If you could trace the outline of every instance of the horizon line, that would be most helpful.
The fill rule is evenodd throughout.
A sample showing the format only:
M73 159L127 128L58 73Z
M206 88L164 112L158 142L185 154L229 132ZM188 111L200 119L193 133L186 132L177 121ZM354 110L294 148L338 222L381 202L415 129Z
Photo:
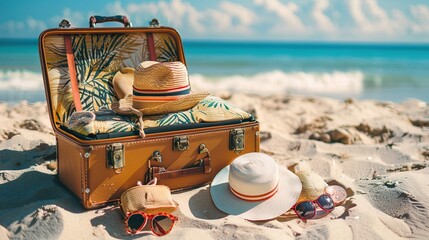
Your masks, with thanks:
M290 40L268 39L247 39L243 40L237 39L223 39L191 38L181 38L182 42L206 43L258 43L265 44L269 43L278 44L328 44L326 45L334 44L367 45L421 45L419 46L425 45L429 46L429 42L395 41L361 41L323 40ZM34 38L26 37L0 37L0 42L5 41L12 41L10 40L19 41L38 41L38 37Z

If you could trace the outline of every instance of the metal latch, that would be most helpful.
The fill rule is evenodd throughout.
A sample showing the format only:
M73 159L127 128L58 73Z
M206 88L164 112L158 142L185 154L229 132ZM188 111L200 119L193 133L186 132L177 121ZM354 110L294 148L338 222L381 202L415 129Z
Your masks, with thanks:
M189 147L189 140L187 136L177 136L173 138L173 150L176 151L184 151L188 149Z
M241 151L244 149L245 143L244 135L245 131L244 129L232 129L230 132L230 136L229 149L235 151Z
M160 162L162 162L162 157L160 152L156 150L156 151L153 152L151 157L150 160Z
M124 150L124 146L120 143L115 143L110 145L109 144L106 148L107 152L107 167L115 170L115 172L120 173L124 167L125 163Z

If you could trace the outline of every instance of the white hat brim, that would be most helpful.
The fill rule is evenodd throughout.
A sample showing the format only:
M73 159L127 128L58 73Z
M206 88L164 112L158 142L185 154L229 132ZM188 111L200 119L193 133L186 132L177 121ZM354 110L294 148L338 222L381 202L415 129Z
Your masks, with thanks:
M230 190L228 181L229 173L229 166L226 166L216 175L211 184L210 189L210 193L215 206L220 210L230 215L238 216L247 220L254 221L259 221L273 219L288 211L296 202L301 194L302 186L300 179L293 173L287 169L279 165L279 184L278 192L270 198L266 200L253 202L251 201L246 201L239 198L232 194Z

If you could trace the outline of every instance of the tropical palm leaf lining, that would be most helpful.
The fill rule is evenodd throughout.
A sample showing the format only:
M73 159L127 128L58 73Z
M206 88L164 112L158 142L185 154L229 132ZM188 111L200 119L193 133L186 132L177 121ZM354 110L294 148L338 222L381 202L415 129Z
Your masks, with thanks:
M79 80L80 96L83 109L89 111L94 111L103 106L109 106L114 99L114 93L111 81L115 72L120 69L110 69L114 66L121 66L117 64L114 64L117 53L123 47L128 45L127 35L121 34L101 34L103 35L94 34L90 35L76 35L73 39L73 45L77 72Z
M162 39L163 43L162 47L159 48L161 53L157 60L163 62L169 62L176 61L180 60L178 58L179 54L178 54L174 39L170 38L166 38L168 39Z
M116 99L111 81L116 72L124 66L134 67L141 62L148 59L147 43L145 34L138 33L136 34L85 34L72 36L72 43L79 83L80 97L83 109L89 111L95 111L104 106L109 106ZM46 55L48 70L57 69L64 72L60 82L55 85L51 86L51 97L56 100L52 103L55 110L57 119L60 123L65 122L68 118L75 110L72 95L70 89L70 80L63 36L57 35L46 38ZM156 34L157 61L177 61L179 57L174 39L169 34Z
M199 102L199 105L209 108L222 108L228 110L229 110L232 108L236 108L236 107L225 101L220 99L213 99L212 97L208 97Z
M197 122L194 115L192 108L191 110L182 112L174 113L173 113L166 115L157 121L156 122L158 126L164 126L180 124L184 124L195 123Z

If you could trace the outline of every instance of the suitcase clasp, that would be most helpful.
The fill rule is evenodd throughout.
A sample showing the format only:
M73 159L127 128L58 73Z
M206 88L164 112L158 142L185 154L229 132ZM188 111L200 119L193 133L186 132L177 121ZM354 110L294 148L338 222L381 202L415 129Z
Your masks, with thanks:
M106 148L107 152L107 167L110 168L114 169L115 173L120 173L124 167L125 163L124 151L124 147L123 144L119 143L115 143L110 145L109 144Z
M153 152L151 157L150 160L151 161L163 162L162 161L162 157L160 152L156 150L156 151Z
M245 145L245 140L244 136L245 130L243 129L232 129L230 132L230 136L229 149L235 151L235 152L239 152L243 150Z
M186 136L177 136L173 138L173 150L176 151L184 151L188 149L189 147L189 138Z

